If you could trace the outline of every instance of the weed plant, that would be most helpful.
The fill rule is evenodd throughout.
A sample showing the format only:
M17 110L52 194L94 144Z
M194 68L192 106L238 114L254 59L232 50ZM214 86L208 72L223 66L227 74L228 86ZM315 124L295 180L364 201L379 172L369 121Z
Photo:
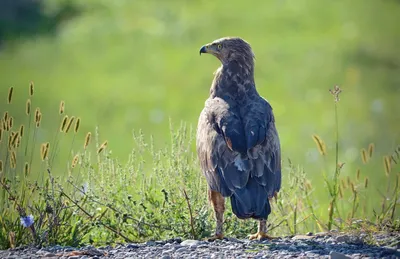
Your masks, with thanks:
M40 108L33 106L35 90L32 82L28 89L25 111L26 117L17 119L24 122L17 126L13 116L8 110L1 113L0 125L0 249L25 245L46 246L55 244L73 246L88 244L99 245L172 238L176 237L200 239L211 235L215 224L207 198L207 185L200 171L196 155L193 151L194 129L182 122L178 127L170 123L170 142L165 148L155 149L151 136L147 141L143 132L135 131L132 136L135 144L126 164L121 164L112 154L107 141L101 141L98 128L94 128L94 133L88 132L83 140L76 138L81 122L80 117L66 114L66 104L61 100L58 111L60 118L55 127L54 137L39 143L38 138L44 118ZM358 170L353 177L341 177L341 171L345 169L345 163L339 160L339 138L338 111L340 88L336 87L331 92L334 97L335 119L335 163L333 172L326 170L331 164L321 169L321 174L324 178L325 186L314 186L304 170L287 159L283 162L283 188L273 203L273 212L268 220L270 234L279 236L310 232L335 230L398 231L400 227L398 205L400 193L399 180L400 146L390 154L382 158L382 172L376 172L387 178L387 187L375 186L362 176L362 170L368 170L367 165L374 155L374 143L359 152L365 167ZM224 228L227 236L243 238L257 230L255 221L238 220L232 213L228 202ZM317 134L313 138L324 162L329 155L325 143ZM368 207L368 200L371 195L376 195L377 189L383 199L379 208ZM327 205L315 193L317 188L327 189L330 199ZM56 160L60 149L68 149L70 154L66 161ZM6 101L11 107L15 91L11 86Z

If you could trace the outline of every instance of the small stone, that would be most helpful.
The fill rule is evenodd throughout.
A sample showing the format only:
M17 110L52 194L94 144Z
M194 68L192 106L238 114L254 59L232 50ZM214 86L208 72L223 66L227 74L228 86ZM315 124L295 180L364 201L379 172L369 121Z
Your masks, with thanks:
M186 248L184 247L183 247L180 248L175 251L177 253L186 253L190 251Z
M69 256L68 259L80 259L80 256Z
M331 251L330 254L329 253L331 259L351 259L351 258L341 253L335 252L336 251Z
M154 246L158 244L154 241L148 241L144 244L148 246Z
M135 249L139 248L139 245L135 244L128 244L126 247L126 248L131 249Z
M315 237L308 235L307 235L297 235L293 237L292 236L292 240L298 240L311 239Z
M46 253L42 256L47 257L56 257L57 255L53 253L49 252L47 253Z
M166 250L163 251L162 254L163 255L169 254L174 252L175 250L173 247L172 249Z
M170 259L172 258L168 255L165 255L160 258L162 259Z
M185 240L181 242L180 245L182 246L186 246L199 245L200 243L200 241L196 240Z

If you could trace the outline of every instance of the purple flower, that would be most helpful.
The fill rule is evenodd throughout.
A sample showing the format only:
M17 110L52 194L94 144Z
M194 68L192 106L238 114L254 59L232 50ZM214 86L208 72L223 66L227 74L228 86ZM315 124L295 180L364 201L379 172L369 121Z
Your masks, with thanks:
M29 226L33 225L34 221L34 219L33 215L27 215L29 216L21 217L20 219L22 226L24 226L26 228L31 227Z

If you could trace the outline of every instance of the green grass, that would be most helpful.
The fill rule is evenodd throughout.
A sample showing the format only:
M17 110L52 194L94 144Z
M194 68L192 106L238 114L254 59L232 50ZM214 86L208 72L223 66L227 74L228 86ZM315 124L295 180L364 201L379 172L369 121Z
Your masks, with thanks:
M178 237L200 239L212 235L214 228L213 214L207 200L207 188L205 180L200 171L195 153L191 149L194 137L194 129L183 123L178 127L170 122L170 140L168 145L162 148L155 148L153 137L148 142L141 131L133 134L134 146L126 163L120 162L109 150L107 141L100 141L98 129L85 138L76 138L81 121L73 115L64 121L63 109L59 110L60 122L53 126L57 129L52 140L43 142L39 140L43 122L41 113L38 109L25 115L22 134L21 127L13 123L15 117L10 113L4 113L1 120L0 163L0 206L2 212L0 216L0 248L5 248L28 244L40 246L57 244L75 246L86 244L101 245ZM337 165L334 171L321 169L326 185L315 185L302 168L294 165L291 160L283 161L284 184L278 198L273 203L273 212L268 220L270 233L279 236L300 233L332 230L399 231L399 213L397 207L400 190L400 175L395 173L399 168L400 147L390 156L385 156L381 174L385 176L387 186L382 188L369 182L361 172L351 178L340 176L343 165ZM224 227L226 235L243 238L256 230L256 222L239 220L232 214L228 203ZM374 156L374 146L370 145L367 150L362 151L363 160L367 165ZM383 203L370 207L369 199L375 199L375 188L381 192ZM32 214L35 221L31 226L23 228L19 219ZM326 155L326 144L320 137L314 136L323 159ZM61 149L69 149L70 156L56 159ZM321 193L330 194L330 202L320 197ZM14 94L7 96L11 106Z
M31 37L6 40L0 50L0 115L7 111L14 117L14 127L24 124L28 129L28 119L25 115L25 102L29 97L27 86L32 79L37 86L32 100L32 113L40 105L43 120L35 135L32 117L30 131L28 152L17 154L18 167L6 175L12 187L17 183L28 190L32 189L36 180L42 193L46 194L45 181L53 178L61 184L69 198L80 192L66 182L69 178L77 186L102 179L105 186L93 182L96 201L104 203L103 198L116 200L121 209L127 208L121 199L130 195L138 200L142 199L158 208L166 193L180 203L175 207L167 206L175 223L174 230L150 232L137 222L131 233L124 233L131 239L163 238L167 235L192 235L191 227L179 229L181 222L187 224L189 215L183 189L187 191L196 218L196 237L206 236L213 228L211 213L205 200L205 185L194 157L193 127L208 95L213 72L219 64L215 58L197 55L200 46L222 36L231 35L241 36L250 42L256 55L256 81L259 92L269 100L274 108L283 151L284 183L282 204L277 203L272 223L281 227L275 229L277 234L300 232L331 227L345 227L349 224L336 226L338 215L345 222L350 218L367 218L377 224L391 217L390 212L398 169L396 151L400 142L399 127L399 102L400 62L398 25L400 21L400 4L396 1L321 1L317 0L244 2L240 1L143 1L71 0L59 1L45 0L43 13L56 15L66 1L80 12L58 24L56 35L37 34ZM92 225L93 219L102 215L106 207L86 208L95 205L88 199L77 195L92 218L85 217L75 204L57 217L73 217L69 225L84 236L76 239L85 242L94 236L94 242L113 242L112 230L104 231L104 225ZM8 227L2 233L2 247L10 246L8 235L14 231L19 244L28 242L12 205L1 220ZM235 221L231 214L226 223L231 234L241 236L255 229L253 223ZM60 133L59 128L64 115L81 117L79 132ZM115 186L108 186L107 178L132 181L130 187L113 195ZM337 110L328 91L338 84L343 91ZM186 173L186 183L167 185L175 170ZM40 144L50 142L50 159L43 163L40 157ZM117 228L118 217L109 215L113 209L108 208L104 216L108 227ZM383 157L392 156L396 159L390 174L385 174ZM320 156L312 138L316 133L325 145L325 155ZM364 161L360 152L367 147L374 142L373 155ZM0 151L0 160L8 161L7 144L4 137ZM83 151L83 144L87 132L92 132L93 144ZM15 87L12 105L4 103L10 86ZM95 149L108 139L107 150L99 158ZM31 172L27 180L22 175L25 162L31 162ZM145 137L139 145L131 133L143 130ZM72 170L71 161L77 155L85 162ZM74 240L70 237L58 238L67 230L59 230L52 240ZM187 132L176 126L170 131L170 117L174 124L185 123ZM133 206L128 214L151 215ZM183 138L182 134L186 134L186 143L174 148L176 138ZM60 100L66 101L65 113L60 115L58 109ZM42 196L34 201L42 209L47 198ZM157 216L151 224L172 224ZM58 207L69 199L52 197ZM330 219L328 210L333 199L336 206ZM344 164L336 181L337 163ZM161 173L165 173L166 182L157 182ZM145 194L148 187L153 185L153 195ZM171 151L185 150L179 158ZM41 209L31 210L25 201L24 208L32 213ZM335 139L336 125L339 125L339 139ZM299 204L296 196L305 197ZM368 178L368 189L363 188ZM336 124L335 111L339 116ZM115 175L109 173L110 166Z

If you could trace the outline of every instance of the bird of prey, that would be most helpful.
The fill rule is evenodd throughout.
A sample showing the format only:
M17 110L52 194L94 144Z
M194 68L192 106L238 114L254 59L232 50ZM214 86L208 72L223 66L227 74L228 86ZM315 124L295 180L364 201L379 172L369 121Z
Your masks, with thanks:
M234 214L241 219L253 218L259 221L257 234L250 235L250 239L272 238L267 235L266 221L271 211L269 200L277 194L281 187L281 154L279 137L275 125L275 121L271 105L257 93L254 77L254 55L250 45L244 39L233 37L226 37L214 41L201 47L200 54L207 53L212 55L219 59L222 64L217 70L211 85L210 94L199 117L196 143L198 156L203 173L206 178L209 187L208 196L215 212L216 224L216 234L210 239L223 239L223 220L225 208L225 198L230 197L231 205Z

